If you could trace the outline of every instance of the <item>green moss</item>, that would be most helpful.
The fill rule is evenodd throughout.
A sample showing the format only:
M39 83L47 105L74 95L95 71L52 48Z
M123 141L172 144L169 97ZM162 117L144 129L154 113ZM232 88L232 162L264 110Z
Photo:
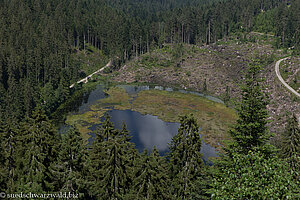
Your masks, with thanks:
M67 113L73 110L74 106L76 107L81 105L83 95L86 93L89 93L96 88L96 87L100 82L88 82L87 84L83 84L81 88L75 91L71 98L67 99L67 101L62 104L58 107L56 111L51 114L51 118L54 122L57 125L63 122L66 118Z
M112 109L106 107L112 107L115 109L121 110L130 109L129 98L129 97L124 89L119 87L110 87L106 92L109 96L109 97L102 99L101 99L95 104L91 106L90 107L91 111L88 111L82 114L78 114L68 115L66 120L65 123L74 126L79 130L82 135L82 136L86 141L90 137L89 133L93 132L89 129L93 124L99 124L100 122L100 118L105 115L103 114L107 111Z
M132 110L139 112L143 114L148 114L157 115L161 119L165 121L172 122L178 122L179 116L184 114L193 113L202 129L202 133L206 142L218 148L218 143L222 143L222 141L230 138L227 132L228 126L236 121L236 115L234 110L228 108L222 104L210 101L208 99L191 94L185 94L178 92L172 92L153 90L143 91L139 93L132 106Z
M108 109L101 109L103 110L93 111L89 111L82 114L72 115L68 116L66 120L67 125L68 124L73 125L81 121L83 121L89 123L97 123L99 122L99 118L101 118L107 110Z
M105 112L113 108L119 110L131 109L131 110L139 112L142 114L149 114L157 116L164 121L173 122L179 122L179 116L186 114L193 113L202 129L203 139L209 144L215 147L219 147L218 143L222 143L222 140L229 139L229 135L227 134L227 130L230 124L234 123L236 119L235 111L226 107L225 105L208 100L208 99L191 94L186 94L178 92L171 92L156 90L140 91L135 98L131 105L129 102L133 100L133 96L129 96L123 88L117 87L111 87L106 92L110 96L100 100L95 104L90 107L91 111L88 111L82 114L77 114L68 116L66 122L68 124L76 126L82 134L84 138L88 140L90 131L88 128L95 124L99 124L99 119L103 116Z
M92 126L91 125L100 123L100 118L105 115L103 114L108 110L106 109L101 109L103 110L93 111L89 111L82 114L78 114L72 115L67 116L66 122L65 123L69 125L75 126L79 131L82 135L83 139L87 141L90 136L89 133L93 132L88 128Z
M111 87L105 92L110 96L107 98L101 99L95 104L90 107L92 111L93 110L100 110L104 107L108 107L111 106L115 108L113 109L124 110L132 108L129 102L129 97L124 88L116 87Z

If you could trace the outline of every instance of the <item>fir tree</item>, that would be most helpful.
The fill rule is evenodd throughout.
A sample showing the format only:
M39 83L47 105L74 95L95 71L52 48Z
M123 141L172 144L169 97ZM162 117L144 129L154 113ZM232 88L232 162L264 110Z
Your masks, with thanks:
M104 122L102 123L99 131L102 136L104 140L108 140L109 138L113 138L118 135L119 132L116 130L115 129L114 124L110 121L111 117L108 113L106 113Z
M33 112L32 117L27 119L23 126L24 131L21 136L20 145L22 145L21 154L17 155L22 157L22 161L18 167L20 171L21 176L20 180L19 191L26 192L38 193L46 191L52 191L53 187L52 181L52 175L50 171L50 167L51 163L55 161L57 150L57 144L54 142L58 140L57 139L56 130L47 117L44 113L40 106L37 106Z
M201 140L199 132L199 127L193 115L188 115L180 117L180 122L181 124L177 134L173 138L170 147L170 154L169 156L171 168L170 170L173 187L173 192L176 198L189 199L191 193L194 189L194 182L201 171L203 164L200 151L201 149Z
M211 185L212 187L209 192L211 193L211 199L288 199L299 199L299 184L293 180L291 173L289 171L289 167L287 163L275 156L271 157L266 157L264 153L257 151L253 152L249 150L248 154L241 154L233 151L231 161L219 166L220 171L216 173Z
M6 154L5 149L3 143L0 143L0 187L2 191L6 191L7 187L7 182L8 174L9 174L7 169L5 165L6 159L5 152ZM3 141L4 137L4 133L3 129L4 123L2 120L2 118L0 118L0 140Z
M118 137L119 137L123 139L121 141L126 144L125 146L126 158L127 162L128 160L128 167L130 170L129 175L130 175L126 180L125 188L128 192L129 191L134 178L134 173L136 166L136 161L139 160L140 157L138 151L135 147L135 144L131 142L130 143L131 136L128 135L130 134L129 131L128 131L125 123L123 120L122 124L122 128L119 131Z
M291 158L294 155L300 156L300 130L298 121L295 115L294 113L289 119L283 134L282 149L282 153L283 157L287 158Z
M95 138L90 148L89 154L90 166L89 164L90 172L91 172L89 178L89 189L90 187L89 195L94 196L100 196L99 191L100 186L101 188L101 182L103 178L102 175L100 171L104 165L103 158L105 156L105 152L103 147L102 145L104 141L104 136L103 136L100 128L99 127L95 133Z
M133 190L135 190L136 198L134 199L170 199L168 185L169 187L169 179L167 169L167 165L165 161L159 154L155 147L149 156L146 149L141 156L140 160L138 162L138 166L136 166L136 170L135 177L133 184Z
M299 123L294 113L289 119L284 131L283 136L281 147L281 156L290 164L291 170L295 177L297 181L300 181L300 132Z
M225 149L226 153L219 162L215 163L220 171L216 173L210 190L212 199L219 199L225 196L230 199L281 199L296 198L297 185L289 171L286 163L281 160L275 155L273 155L273 148L268 142L270 135L266 126L267 122L267 113L266 106L268 102L266 95L262 92L261 81L259 76L260 70L260 65L250 65L246 78L246 82L242 89L242 100L237 110L239 118L234 128L229 131L233 138L233 142Z
M66 192L71 192L76 194L85 192L84 190L86 185L85 178L84 174L87 169L85 163L87 158L86 157L85 146L84 148L83 140L79 132L74 128L70 128L66 133L62 135L62 142L60 146L60 150L58 154L58 158L57 162L53 165L52 169L58 185L57 191ZM86 193L85 197L88 195Z
M103 147L105 150L105 154L103 158L102 158L105 163L103 167L101 168L100 172L104 178L101 182L101 187L100 189L102 198L107 199L121 199L126 192L125 188L126 188L127 179L131 178L129 172L131 171L128 165L128 161L126 157L126 143L122 141L122 138L112 138L103 142Z
M122 123L122 127L119 133L119 134L120 137L124 137L125 141L130 142L131 136L129 134L129 130L128 132L127 127L124 121Z
M238 116L237 124L229 132L233 139L233 142L227 150L228 152L232 151L236 151L241 153L246 154L251 150L254 151L259 150L269 155L271 152L271 146L267 143L271 135L268 130L267 123L269 122L267 121L268 113L266 107L268 103L268 99L266 94L262 90L262 78L260 78L260 73L261 67L256 63L250 65L248 71L245 78L245 84L241 87L242 93L242 99L237 108Z
M106 114L105 120L97 131L95 140L91 147L90 156L91 163L90 170L92 172L91 183L91 195L95 196L101 199L118 199L122 198L125 194L129 186L131 178L131 172L129 158L127 154L132 147L131 143L127 142L127 131L124 127L122 131L114 129L114 126L112 122L110 122L110 116Z
M3 162L1 162L5 172L6 172L5 176L6 178L7 192L13 192L16 186L17 175L16 170L16 164L18 157L17 158L18 147L18 143L17 143L20 131L19 128L18 123L14 123L15 119L7 119L5 123L0 124L1 146L3 150L3 158L2 156Z

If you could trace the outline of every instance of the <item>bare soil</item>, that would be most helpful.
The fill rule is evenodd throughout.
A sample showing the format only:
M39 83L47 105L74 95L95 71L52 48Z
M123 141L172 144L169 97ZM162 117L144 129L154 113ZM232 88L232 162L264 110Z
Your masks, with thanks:
M274 70L275 62L281 57L287 54L280 50L274 50L269 42L254 42L242 43L237 40L232 40L213 45L201 46L184 45L184 55L179 58L174 56L175 46L166 44L164 48L143 55L138 58L127 63L113 76L113 81L130 83L134 82L153 83L171 86L176 86L185 89L189 89L201 92L205 92L218 97L224 99L226 95L226 89L228 87L230 96L229 106L234 107L234 101L238 101L240 94L240 85L243 81L244 74L250 62L254 59L258 59L263 62L262 74L265 79L265 92L269 94L270 100L268 107L271 121L269 125L272 132L280 134L284 129L286 121L286 115L293 112L300 118L300 100L287 91L277 78ZM298 62L290 62L294 71L299 68Z

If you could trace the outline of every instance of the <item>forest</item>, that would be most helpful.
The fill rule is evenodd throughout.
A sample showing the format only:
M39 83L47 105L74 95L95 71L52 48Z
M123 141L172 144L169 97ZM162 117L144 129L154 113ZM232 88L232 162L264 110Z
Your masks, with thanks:
M113 70L117 70L125 63L155 49L160 49L166 44L211 45L222 39L226 40L233 34L246 40L246 33L253 32L274 35L273 49L291 49L293 55L300 55L300 1L294 0L122 0L1 0L0 5L0 150L0 192L6 194L33 193L38 194L68 192L79 195L78 199L300 199L300 128L296 116L291 114L282 130L282 140L279 145L274 145L271 140L273 135L269 130L267 108L269 99L262 86L260 73L264 67L262 63L255 60L248 64L248 69L241 87L241 98L235 107L239 119L228 131L232 139L223 148L223 153L212 161L213 165L206 165L200 153L201 141L198 130L199 126L193 115L180 116L180 127L169 145L170 152L165 156L160 156L157 149L140 153L136 150L125 123L121 129L115 128L108 114L95 134L95 141L87 146L75 126L62 135L57 130L57 118L54 114L62 104L69 100L82 86L68 87L73 83L88 75L82 68L81 60L75 55L89 47L97 50L105 60L112 59L114 64Z

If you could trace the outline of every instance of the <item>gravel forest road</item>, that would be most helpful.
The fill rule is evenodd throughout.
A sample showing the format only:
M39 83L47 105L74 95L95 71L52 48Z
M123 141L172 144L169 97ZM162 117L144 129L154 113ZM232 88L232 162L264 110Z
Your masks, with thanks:
M280 63L285 60L289 58L290 57L286 57L286 58L281 59L276 62L275 67L275 71L278 78L282 83L285 87L297 96L300 97L300 94L287 84L283 79L280 73L279 68Z

